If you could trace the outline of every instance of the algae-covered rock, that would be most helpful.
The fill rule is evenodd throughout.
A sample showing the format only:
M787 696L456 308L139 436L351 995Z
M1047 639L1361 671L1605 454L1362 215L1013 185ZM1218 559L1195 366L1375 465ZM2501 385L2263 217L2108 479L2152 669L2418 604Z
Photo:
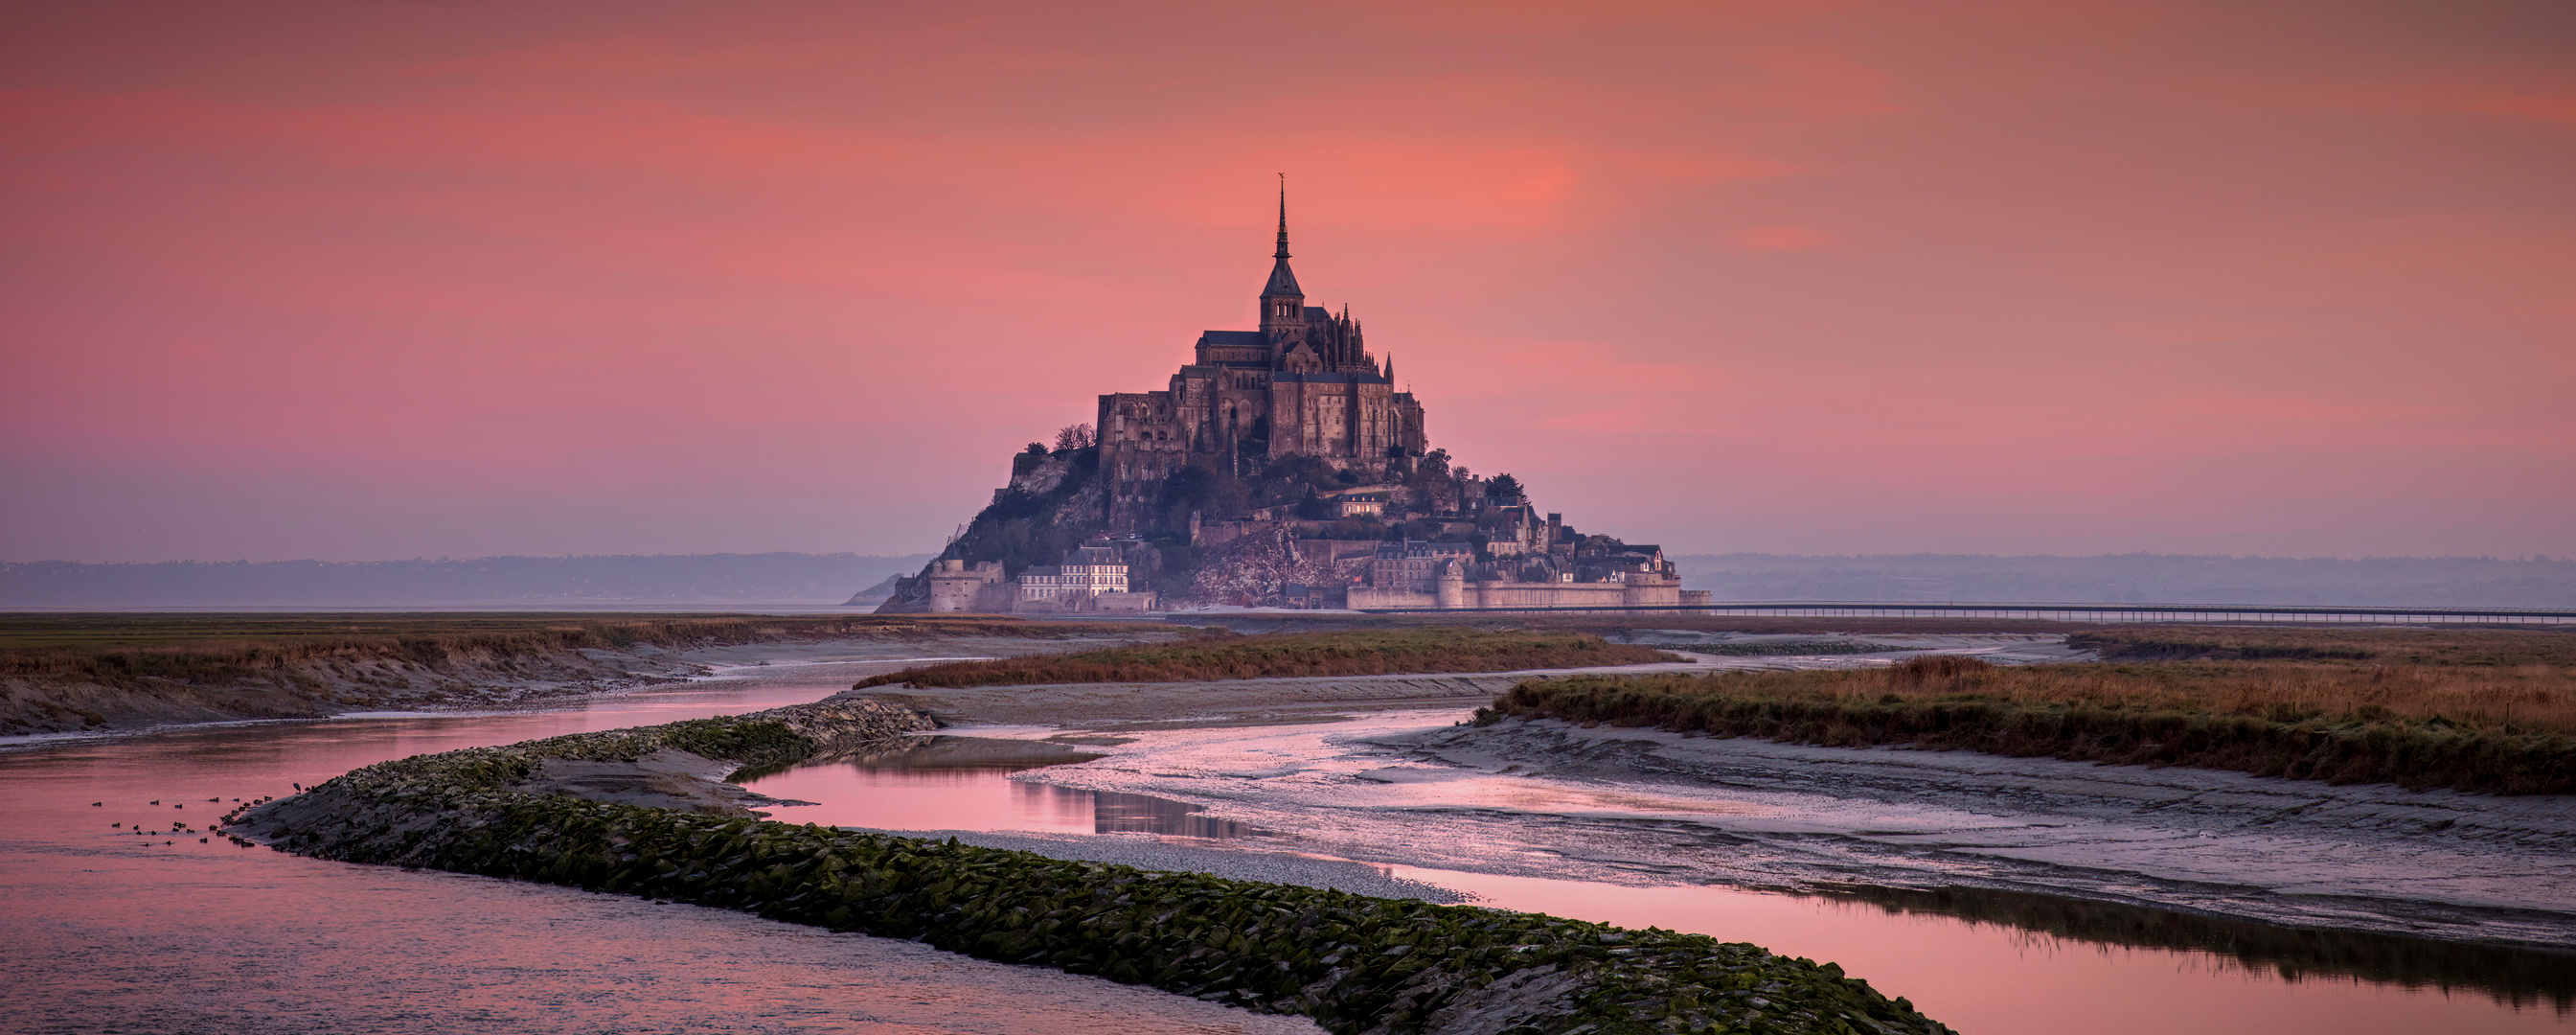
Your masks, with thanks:
M779 920L924 942L978 958L1044 965L1267 1011L1308 1015L1330 1031L1352 1035L1567 1035L1616 1032L1945 1033L1948 1029L1827 965L1781 957L1750 945L1658 930L1632 931L1581 921L1058 859L1022 852L651 807L582 784L603 774L687 771L708 780L727 767L782 765L865 738L906 735L928 728L928 718L886 702L844 696L796 708L420 756L367 767L247 812L233 829L302 854L357 862L421 866L734 908Z

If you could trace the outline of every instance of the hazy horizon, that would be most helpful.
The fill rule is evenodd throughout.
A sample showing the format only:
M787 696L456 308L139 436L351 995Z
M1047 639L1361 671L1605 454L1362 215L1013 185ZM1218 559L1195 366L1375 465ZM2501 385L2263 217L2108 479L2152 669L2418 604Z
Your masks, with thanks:
M1276 174L1286 172L1295 267L1313 305L1349 306L1427 409L1430 440L1479 474L1512 473L1579 528L1689 551L2446 557L2576 554L2576 103L2576 6L2527 0L2406 5L1966 2L1951 4L1319 4L1297 14L1208 6L573 3L507 10L307 3L29 7L0 36L0 97L13 145L0 162L0 334L11 376L0 380L0 555L88 559L469 557L927 549L985 504L1021 445L1092 416L1099 393L1161 389L1201 330L1248 328L1269 261ZM1289 55L1246 72L1251 39Z
M361 561L195 561L113 564L0 561L0 608L287 607L483 606L538 607L838 605L922 567L929 555L741 554L403 559ZM1941 600L2576 608L2576 558L2259 558L2130 553L2075 557L1938 554L1828 555L1667 553L1687 588L1711 590L1717 600Z

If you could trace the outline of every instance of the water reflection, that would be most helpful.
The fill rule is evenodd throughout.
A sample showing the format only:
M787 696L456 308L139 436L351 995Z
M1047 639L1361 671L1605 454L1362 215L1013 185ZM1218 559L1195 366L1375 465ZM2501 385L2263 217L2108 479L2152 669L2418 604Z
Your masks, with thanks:
M2317 979L2349 980L2478 993L2521 1010L2547 1004L2560 1016L2576 1010L2576 952L2436 941L2357 932L2292 928L2119 904L1976 888L1900 889L1854 885L1824 889L1824 896L1867 903L1893 915L1923 914L1964 919L2095 944L2204 953L2257 974L2269 973L2291 983Z
M1150 796L1069 789L1055 786L1014 782L1025 793L1040 794L1071 809L1090 808L1094 833L1130 832L1213 839L1239 838L1263 833L1247 825L1203 815L1203 807Z
M740 785L770 797L811 803L770 808L771 817L779 821L898 830L954 830L1068 833L1137 833L1209 839L1241 838L1263 832L1242 823L1205 816L1201 806L1145 795L1081 790L1009 779L1011 774L1042 767L1091 761L1101 755L1053 742L950 736L917 737L902 745L741 775Z
M432 1030L1107 1033L1252 1031L1277 1019L1197 1014L1195 1001L725 913L481 878L338 864L210 842L132 836L135 823L202 822L208 799L274 795L386 757L753 709L817 697L832 688L780 684L631 695L566 712L338 720L207 728L0 752L10 823L0 862L0 1014L9 1031L408 1032ZM1469 892L1496 906L1707 933L1840 964L1963 1030L1989 1035L2336 1032L2341 1035L2566 1031L2571 962L2562 954L2289 930L2030 897L1853 889L1829 899L1719 888L1627 885L1400 869L1394 875ZM772 810L778 819L909 829L997 829L1236 838L1260 834L1161 797L1080 791L1009 779L1009 774L1092 758L1080 747L1046 742L926 737L914 744L753 780L763 792L828 804ZM1596 802L1589 807L1653 813L1652 802ZM1456 829L1423 825L1416 840L1455 837Z
M1317 1035L1303 1019L1256 1015L1103 980L957 957L925 946L775 923L744 914L477 877L337 863L236 847L201 830L237 799L283 794L359 766L411 754L728 713L812 700L848 683L825 686L736 682L631 694L561 711L266 722L34 742L0 750L0 782L9 821L0 838L0 1031L304 1035L400 1035L444 1031L541 1032L756 1031L781 1035L942 1032L982 1035ZM180 821L201 829L185 836L136 837L131 830Z
M2519 1007L2481 995L2459 995L2371 980L2283 980L2269 967L2253 968L2208 952L2074 939L2003 923L1970 922L1934 911L1899 911L1855 898L1759 893L1723 886L1630 885L1397 867L1394 875L1466 891L1485 905L1639 927L1654 926L1758 944L1785 955L1832 961L1886 993L1907 995L1921 1010L1961 1031L1986 1035L2169 1035L2176 1032L2366 1035L2472 1032L2483 1034L2566 1032L2570 1018L2534 1001Z

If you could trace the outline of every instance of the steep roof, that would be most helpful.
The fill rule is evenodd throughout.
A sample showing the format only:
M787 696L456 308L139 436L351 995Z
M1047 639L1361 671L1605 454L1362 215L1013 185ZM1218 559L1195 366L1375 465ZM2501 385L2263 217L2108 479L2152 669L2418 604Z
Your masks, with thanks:
M1262 296L1289 295L1303 297L1303 293L1294 276L1286 256L1282 255L1275 258L1273 270L1262 292Z
M1292 295L1303 298L1302 290L1298 285L1288 262L1290 256L1285 205L1284 180L1283 174L1280 196L1279 222L1274 267L1262 293L1264 297L1279 295Z

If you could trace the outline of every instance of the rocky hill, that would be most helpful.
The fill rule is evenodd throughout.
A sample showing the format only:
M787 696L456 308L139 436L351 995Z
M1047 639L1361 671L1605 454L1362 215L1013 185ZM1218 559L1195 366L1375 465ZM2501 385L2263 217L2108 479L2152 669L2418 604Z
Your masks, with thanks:
M1130 568L1131 587L1156 592L1165 605L1279 606L1328 597L1364 573L1378 543L1411 539L1461 544L1482 568L1513 571L1532 564L1554 565L1624 547L1618 540L1545 523L1513 477L1480 478L1436 448L1418 457L1388 457L1394 480L1362 485L1357 473L1298 453L1263 461L1247 456L1192 463L1162 479L1149 499L1129 503L1147 516L1133 528L1110 528L1099 454L1084 428L1052 450L1036 444L1014 457L1010 480L919 575L900 579L879 613L913 613L929 607L929 574L938 561L998 562L1007 580L1033 566L1053 564L1073 546L1106 540L1120 549ZM1346 513L1338 498L1354 494L1369 496L1371 512ZM1550 536L1569 546L1562 562L1547 557ZM1004 607L1005 597L978 603Z

